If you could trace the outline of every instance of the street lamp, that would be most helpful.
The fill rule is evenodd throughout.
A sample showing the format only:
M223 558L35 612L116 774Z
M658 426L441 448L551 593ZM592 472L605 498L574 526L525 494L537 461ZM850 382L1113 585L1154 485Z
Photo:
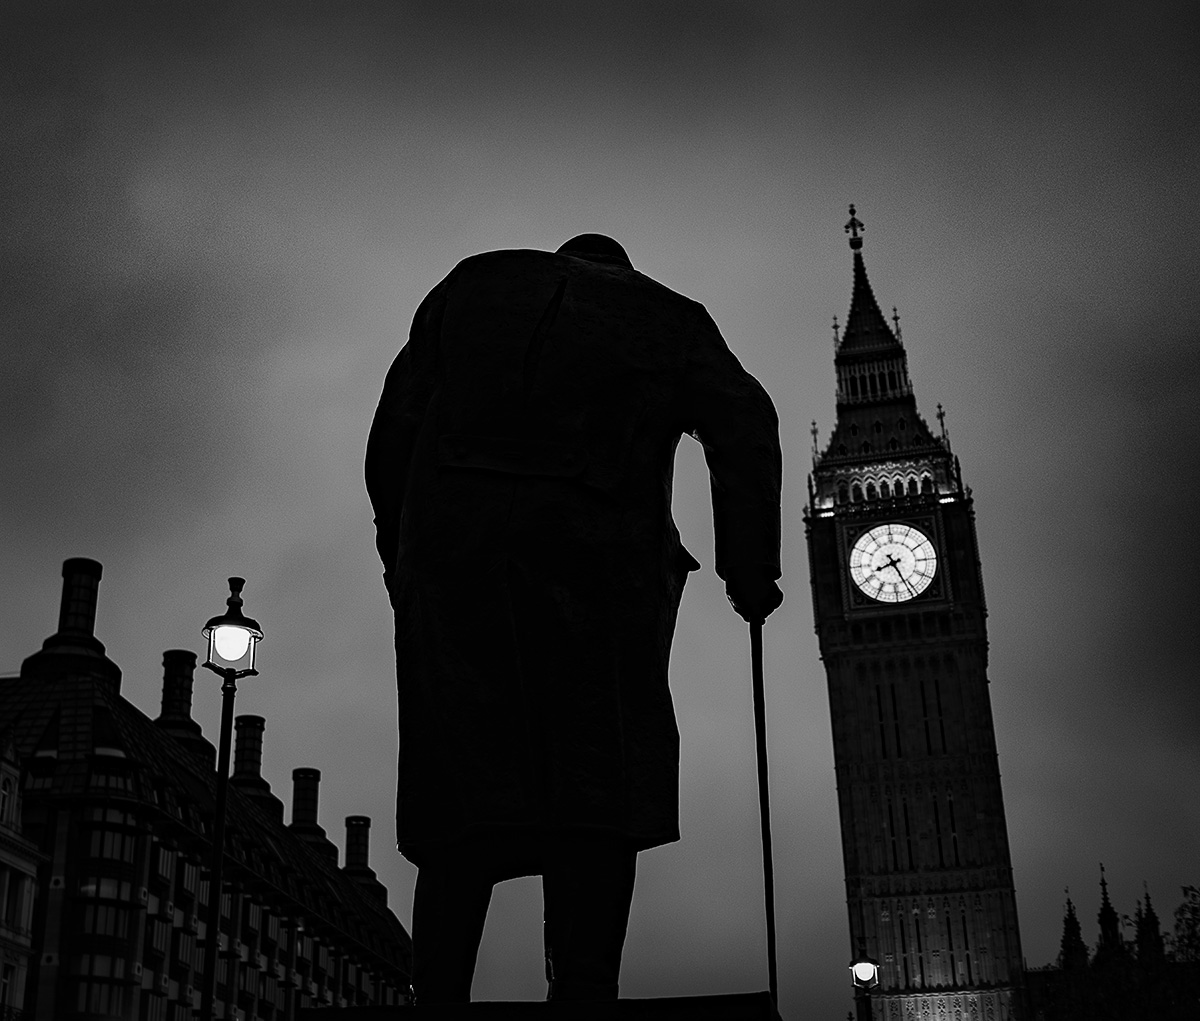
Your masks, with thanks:
M871 1021L872 1010L869 990L879 985L879 963L866 953L864 942L860 938L858 953L849 965L852 981L855 988L855 997L858 1014L858 1021Z
M222 676L222 711L211 854L209 895L206 916L206 950L201 1012L202 1021L213 1021L217 956L219 952L219 926L223 879L223 851L234 702L237 678L258 675L254 665L256 645L264 636L258 622L243 615L241 594L245 579L232 577L228 579L230 590L226 612L209 620L201 632L208 641L208 656L203 666Z
M857 987L865 990L873 988L879 984L878 974L879 967L877 962L869 958L858 958L849 964L853 984Z

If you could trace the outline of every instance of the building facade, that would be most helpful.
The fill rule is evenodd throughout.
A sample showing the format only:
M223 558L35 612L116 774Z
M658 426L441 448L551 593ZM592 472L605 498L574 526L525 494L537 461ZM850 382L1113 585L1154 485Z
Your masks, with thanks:
M120 695L121 672L93 634L100 565L88 559L67 560L59 628L22 666L19 677L0 679L0 743L9 749L0 767L0 802L12 782L20 828L0 826L0 862L19 905L0 919L4 982L13 971L9 1005L26 1019L109 1018L185 1021L198 1016L209 933L205 929L216 778L215 751L190 715L195 654L181 649L165 652L162 712L153 721ZM412 944L367 860L368 818L348 817L346 866L317 820L319 770L295 769L291 825L284 825L284 807L261 774L263 717L238 717L234 767L228 794L224 877L218 940L216 1017L288 1021L303 1007L401 1004L408 1001Z
M943 427L935 435L918 411L897 320L885 321L868 281L862 254L861 224L851 206L853 285L850 311L840 338L836 333L837 419L827 446L815 450L805 517L816 630L828 684L852 955L879 963L878 985L858 998L859 1015L878 1021L996 1021L1022 1018L1022 963L1011 864L988 687L986 610L971 494Z
M33 842L22 834L20 770L11 736L0 733L0 1021L21 1018L32 953L32 923L38 868L44 857Z

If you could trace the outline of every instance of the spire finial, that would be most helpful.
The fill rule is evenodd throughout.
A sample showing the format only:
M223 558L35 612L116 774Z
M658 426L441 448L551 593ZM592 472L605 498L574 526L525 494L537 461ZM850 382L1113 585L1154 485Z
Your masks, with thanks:
M849 210L851 218L845 226L844 230L852 235L849 241L850 248L856 251L861 249L863 243L861 237L859 237L859 232L864 229L864 225L856 216L855 206L851 203Z
M837 315L835 314L833 318L834 345L836 350L839 343L839 324Z
M811 424L812 448L812 452L814 457L818 454L818 428L817 423L814 419Z
M893 306L893 315L892 320L895 327L895 333L897 340L901 340L901 330L899 322L899 318L896 306Z

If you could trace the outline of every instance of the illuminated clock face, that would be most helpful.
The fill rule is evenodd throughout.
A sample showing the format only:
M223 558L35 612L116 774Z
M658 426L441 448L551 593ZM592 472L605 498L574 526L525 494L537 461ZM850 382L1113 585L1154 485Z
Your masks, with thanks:
M849 567L853 581L870 598L884 602L902 602L918 596L933 580L937 567L936 551L930 539L915 527L900 522L877 525L860 536L850 552Z

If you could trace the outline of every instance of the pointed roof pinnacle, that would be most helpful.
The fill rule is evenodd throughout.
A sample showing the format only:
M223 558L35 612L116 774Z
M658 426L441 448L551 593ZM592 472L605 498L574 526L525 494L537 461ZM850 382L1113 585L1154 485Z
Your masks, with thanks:
M854 276L850 311L843 329L841 341L837 348L839 354L860 350L887 348L895 349L901 347L897 336L888 325L880 309L868 280L861 251L863 239L858 235L864 226L855 214L855 207L850 205L851 218L844 229L852 235L849 242L853 253L853 268Z

